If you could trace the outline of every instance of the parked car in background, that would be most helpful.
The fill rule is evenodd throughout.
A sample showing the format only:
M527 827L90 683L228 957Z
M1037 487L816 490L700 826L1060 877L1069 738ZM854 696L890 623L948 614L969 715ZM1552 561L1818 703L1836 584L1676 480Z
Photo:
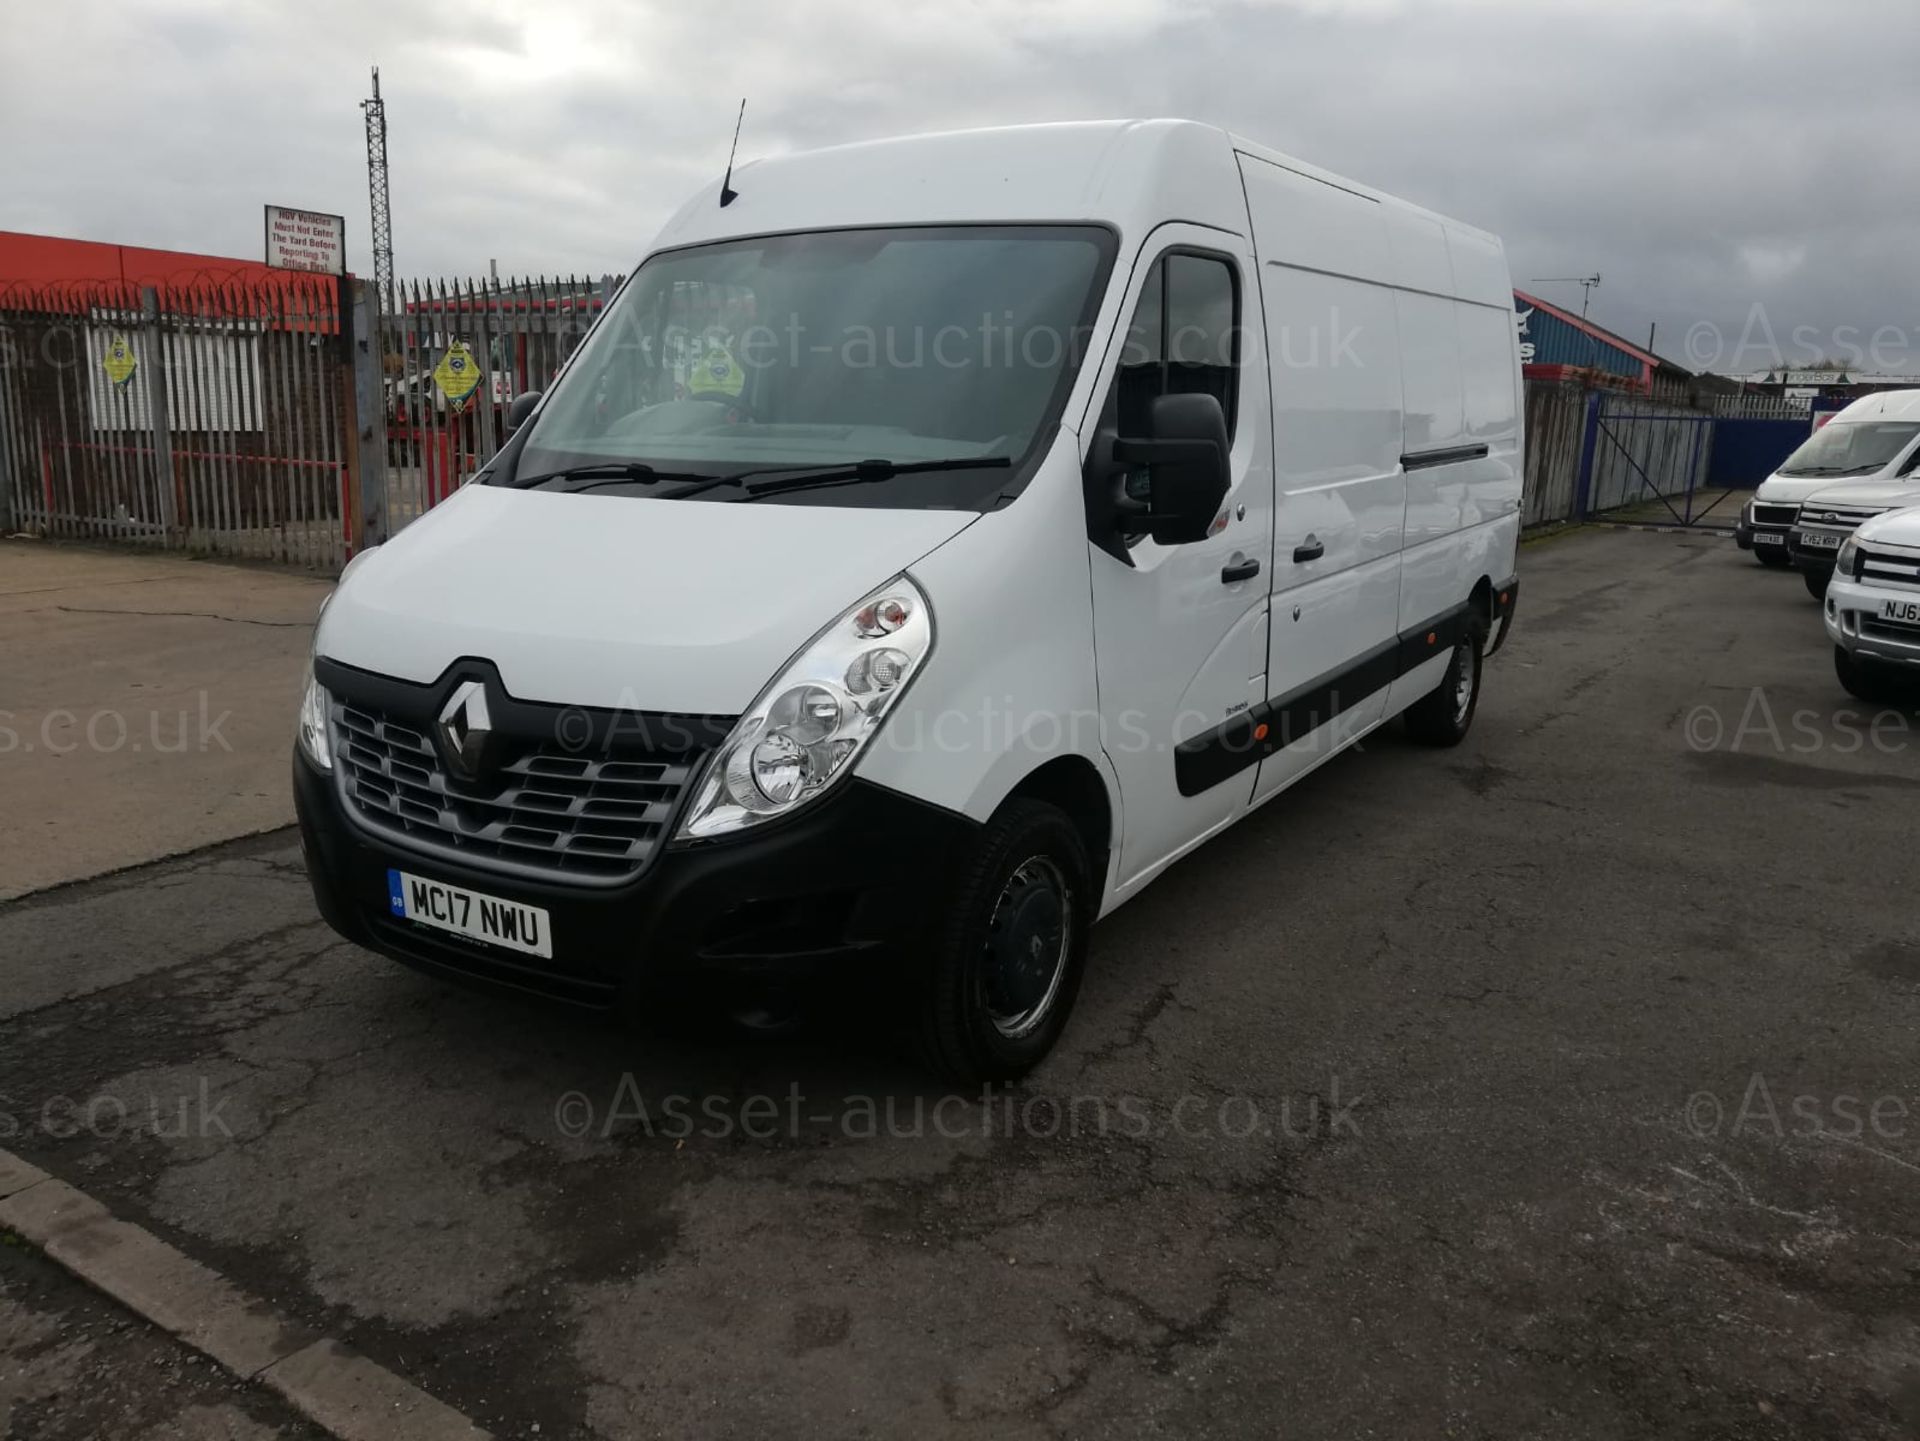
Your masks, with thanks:
M1855 697L1881 704L1912 693L1920 676L1920 505L1877 515L1863 522L1840 546L1824 602L1825 627L1834 644L1835 667L1840 683Z
M1920 460L1920 388L1877 393L1852 402L1806 440L1758 489L1736 525L1736 540L1742 549L1750 549L1762 562L1778 566L1794 565L1804 570L1810 592L1821 595L1838 539L1858 523L1848 501L1834 507L1834 519L1815 522L1806 541L1795 539L1803 506L1841 480L1862 483L1910 479ZM1858 503L1869 515L1890 507L1869 498ZM1894 490L1890 504L1897 505L1902 492Z
M1909 472L1903 479L1828 486L1817 490L1799 505L1797 521L1790 534L1789 554L1792 565L1802 573L1809 591L1817 599L1824 597L1840 549L1859 526L1880 515L1920 504L1920 473Z
M913 1037L932 1070L967 1083L1019 1076L1051 1048L1074 1004L1092 926L1179 860L1395 716L1424 744L1455 745L1474 721L1483 668L1514 616L1523 465L1522 384L1507 263L1499 239L1198 123L1063 124L929 136L761 160L689 200L509 443L470 485L347 568L318 625L294 766L306 860L321 913L347 937L424 970L604 1008L646 1004L658 983L781 989L806 1001L851 990L880 1038ZM701 315L699 349L666 342Z

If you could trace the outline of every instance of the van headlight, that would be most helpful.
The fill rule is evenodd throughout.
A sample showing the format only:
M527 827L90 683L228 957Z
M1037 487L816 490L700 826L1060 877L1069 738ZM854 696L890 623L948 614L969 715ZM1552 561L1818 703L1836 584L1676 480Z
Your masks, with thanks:
M694 801L679 831L681 838L708 838L735 832L789 813L826 792L846 774L925 661L933 641L933 625L928 601L904 574L877 589L821 632L759 696L706 766Z
M1860 549L1857 539L1850 534L1838 549L1835 556L1835 569L1838 574L1852 578L1854 564Z
M299 747L308 760L322 771L331 771L332 761L327 715L328 695L315 678L310 660L303 699L300 707L297 732Z

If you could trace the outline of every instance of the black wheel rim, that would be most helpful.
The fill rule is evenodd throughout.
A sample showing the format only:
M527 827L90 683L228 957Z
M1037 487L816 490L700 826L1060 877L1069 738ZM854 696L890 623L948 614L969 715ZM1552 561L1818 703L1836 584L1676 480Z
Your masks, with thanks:
M996 1033L1009 1040L1022 1039L1040 1028L1050 1014L1064 978L1072 940L1072 893L1059 866L1047 856L1035 855L1014 867L994 904L982 957L982 989L986 1014Z

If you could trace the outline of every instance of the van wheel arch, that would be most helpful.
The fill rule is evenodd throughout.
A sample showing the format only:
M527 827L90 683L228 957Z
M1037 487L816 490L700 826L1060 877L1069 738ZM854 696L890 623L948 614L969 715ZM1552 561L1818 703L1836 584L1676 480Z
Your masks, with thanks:
M1041 765L1022 779L1001 802L1001 806L1022 797L1050 804L1066 814L1081 836L1097 885L1104 885L1113 841L1113 808L1104 779L1096 767L1087 759L1078 755L1058 757Z
M1483 623L1490 635L1496 622L1494 606L1494 588L1490 577L1483 575L1474 584L1469 597L1469 608Z

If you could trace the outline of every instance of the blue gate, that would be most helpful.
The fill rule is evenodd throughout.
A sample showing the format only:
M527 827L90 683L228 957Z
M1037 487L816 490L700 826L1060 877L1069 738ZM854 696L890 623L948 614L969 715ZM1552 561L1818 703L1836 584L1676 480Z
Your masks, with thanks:
M1727 493L1711 491L1705 482L1715 442L1713 415L1622 395L1598 394L1591 396L1576 499L1576 514L1584 516L1606 513L1613 523L1690 526L1702 523L1716 509ZM1731 524L1731 512L1715 523Z

